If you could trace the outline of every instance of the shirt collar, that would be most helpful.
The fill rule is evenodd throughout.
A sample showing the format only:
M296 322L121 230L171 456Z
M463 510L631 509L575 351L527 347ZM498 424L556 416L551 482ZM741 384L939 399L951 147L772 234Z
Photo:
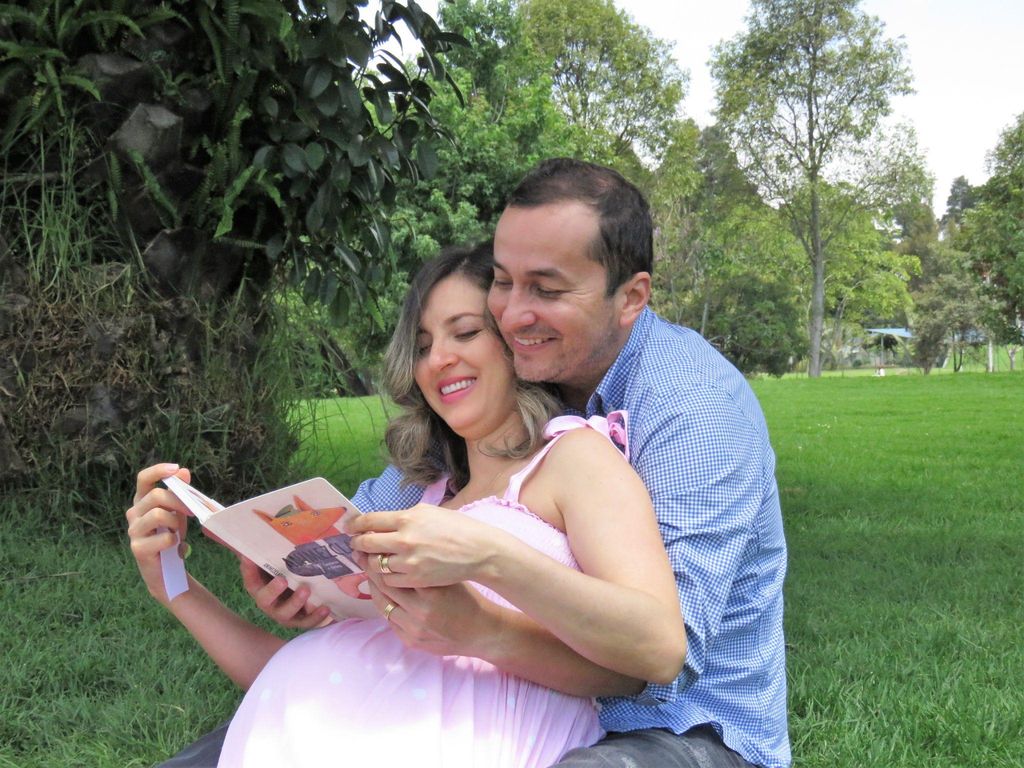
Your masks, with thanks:
M634 362L647 337L654 322L654 313L646 306L633 325L626 343L620 351L615 361L605 374L595 391L588 400L585 416L602 415L606 416L611 412L623 408L626 388Z

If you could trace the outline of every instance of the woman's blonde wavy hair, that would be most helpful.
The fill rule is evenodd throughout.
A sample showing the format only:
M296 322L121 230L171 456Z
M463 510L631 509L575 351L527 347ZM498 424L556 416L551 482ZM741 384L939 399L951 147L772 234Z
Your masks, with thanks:
M396 329L384 355L384 384L389 395L404 411L389 422L385 435L385 443L392 463L401 470L407 483L428 484L448 473L457 488L468 482L469 471L465 442L430 408L415 381L414 375L418 354L419 321L432 289L444 279L456 275L462 276L485 292L489 289L493 276L493 254L491 242L486 242L470 247L451 247L443 249L439 256L423 265L414 278L404 301ZM562 409L550 386L527 382L516 379L516 405L526 430L526 439L515 445L488 446L492 455L521 459L537 450L543 441L543 426ZM485 310L488 331L500 337L493 317ZM511 352L506 348L507 357L511 360Z

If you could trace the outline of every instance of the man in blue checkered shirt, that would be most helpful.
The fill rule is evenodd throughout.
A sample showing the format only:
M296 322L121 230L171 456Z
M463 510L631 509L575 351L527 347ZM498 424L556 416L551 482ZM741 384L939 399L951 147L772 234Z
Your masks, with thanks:
M627 410L630 460L650 492L675 575L687 634L686 662L679 678L670 685L645 684L597 667L520 614L515 623L496 628L473 614L472 601L450 599L462 585L420 590L403 601L405 633L405 641L436 653L478 656L513 674L577 695L599 695L606 738L593 747L573 750L558 764L564 768L627 766L714 768L751 765L780 768L790 765L782 620L786 550L774 473L774 458L760 406L742 375L695 332L667 323L648 309L652 263L652 226L647 204L638 190L610 169L571 160L542 162L514 191L495 231L495 276L488 303L511 350L519 377L556 384L570 412L592 415ZM257 567L245 572L247 588L268 615L289 626L312 626L322 617L303 608L303 594L282 593L280 581L265 584ZM352 501L364 511L405 509L418 503L422 488L402 485L398 471L390 467L378 478L363 483Z
M631 693L635 695L601 697L601 722L611 736L596 746L571 752L560 766L787 766L791 762L787 731L782 588L786 567L786 550L774 473L774 458L761 409L743 376L695 332L669 324L647 309L652 263L652 229L647 205L638 190L613 171L577 161L555 159L541 164L515 189L495 231L495 276L488 303L511 350L520 378L555 383L570 410L587 416L627 410L631 462L650 491L676 578L688 640L685 668L672 685L624 685L566 663L554 670L548 655L517 635L485 639L467 651L527 678L575 692ZM419 489L400 490L396 474L388 473L363 485L353 501L363 509L403 509L416 503ZM434 626L424 626L424 646L440 651ZM441 610L438 625L465 627ZM449 647L467 653L463 638Z

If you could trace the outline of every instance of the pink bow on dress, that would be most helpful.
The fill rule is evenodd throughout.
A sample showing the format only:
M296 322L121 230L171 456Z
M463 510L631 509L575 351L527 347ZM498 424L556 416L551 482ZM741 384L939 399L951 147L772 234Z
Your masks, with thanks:
M544 435L549 439L577 425L587 425L607 437L623 454L627 461L630 457L628 442L628 413L624 410L610 412L607 417L595 415L586 420L579 416L571 415L557 417L548 422L545 428Z

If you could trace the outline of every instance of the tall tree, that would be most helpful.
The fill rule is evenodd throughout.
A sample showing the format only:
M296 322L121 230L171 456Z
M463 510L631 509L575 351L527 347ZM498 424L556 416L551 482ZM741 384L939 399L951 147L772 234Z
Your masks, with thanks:
M890 137L888 147L882 148L881 121L890 111L890 97L910 92L910 77L903 59L903 42L886 39L881 21L858 10L856 0L754 0L746 31L717 48L712 65L717 87L719 121L735 141L740 160L767 200L780 206L802 244L811 265L812 283L809 328L809 376L820 376L828 248L853 211L880 207L886 192L908 183L927 186L911 134ZM844 204L823 208L823 186L829 184L847 191Z
M654 305L665 317L697 329L745 373L784 373L803 352L801 325L803 301L795 277L801 270L799 247L776 211L763 203L738 167L735 156L718 127L713 126L701 132L692 123L682 122L652 178L651 200L658 226L655 237Z
M451 203L465 202L472 206L483 231L489 231L504 207L505 197L531 166L544 157L572 152L571 128L553 100L549 61L539 53L528 35L520 7L512 0L454 0L441 8L441 23L448 29L465 36L470 44L452 51L448 58L466 97L461 105L449 94L442 94L435 105L439 119L448 127L454 142L443 148L436 182L428 186L442 190Z
M940 247L940 223L936 218L928 201L908 201L896 210L894 231L895 249L902 253L916 256L919 262L920 268L910 281L910 290L916 290L929 281L940 272L944 270L944 261Z
M913 331L912 353L914 361L926 374L951 351L954 370L959 371L968 348L981 342L985 336L984 329L993 313L993 301L984 295L982 286L971 267L968 255L958 251L947 241L938 241L930 258L923 262L922 279L912 292L913 307L910 313L910 326Z
M911 280L920 270L920 258L893 241L893 233L878 227L870 213L859 211L850 216L842 231L835 236L830 247L829 270L826 278L825 307L831 321L830 345L824 351L827 364L834 366L842 363L842 351L850 331L860 336L866 326L896 326L904 324L911 302L909 287ZM823 201L827 207L830 202L831 188L826 188Z
M674 63L670 45L633 21L610 0L581 0L568 4L559 0L525 0L522 6L529 36L551 63L555 99L565 112L572 124L583 128L588 144L579 148L583 154L612 163L636 156L655 157L665 147L667 128L674 119L684 92L686 77Z
M443 28L464 37L469 45L454 47L443 56L451 76L457 83L461 96L450 89L439 91L430 102L431 115L445 128L448 141L436 142L436 167L430 179L406 180L400 185L396 206L389 216L393 234L392 241L398 274L374 306L376 318L368 313L354 317L346 327L334 333L340 347L357 368L367 372L376 365L387 342L411 273L426 259L433 257L444 244L473 242L490 236L510 190L543 157L572 155L579 142L578 134L553 100L549 61L537 51L525 30L525 21L516 0L454 0L441 5L439 21Z
M978 189L970 185L966 177L961 175L955 178L952 183L946 205L946 210L941 223L945 226L951 224L959 225L965 212L976 205L978 198Z
M962 227L956 239L957 244L969 253L974 270L981 277L986 292L995 303L997 310L990 325L997 341L1010 345L1012 366L1013 356L1024 341L1024 112L1003 133L989 160L991 175L988 181L977 189L978 204L964 214Z
M699 128L691 120L678 124L652 178L650 199L653 216L658 225L654 235L654 250L657 267L654 274L655 303L663 314L677 322L684 322L679 308L693 302L707 279L709 268L708 250L705 246L703 190L707 183L701 171L702 139ZM703 325L688 317L685 323L703 332Z

